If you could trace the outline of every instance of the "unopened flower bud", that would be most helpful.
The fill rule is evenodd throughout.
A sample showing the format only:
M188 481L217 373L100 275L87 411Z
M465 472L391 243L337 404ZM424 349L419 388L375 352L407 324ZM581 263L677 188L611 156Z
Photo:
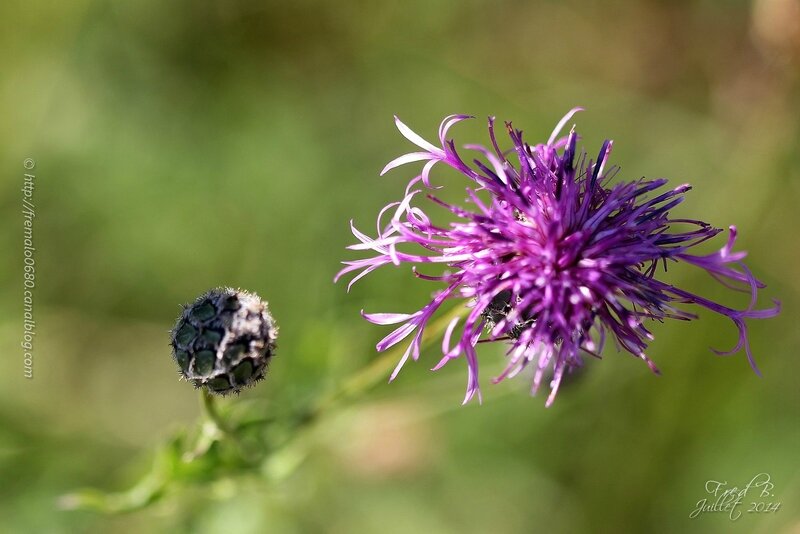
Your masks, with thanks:
M218 288L210 290L184 309L171 332L171 341L174 359L178 365L181 376L198 387L206 387L213 393L224 395L236 392L264 378L268 364L274 353L277 329L266 304L255 294L229 288Z

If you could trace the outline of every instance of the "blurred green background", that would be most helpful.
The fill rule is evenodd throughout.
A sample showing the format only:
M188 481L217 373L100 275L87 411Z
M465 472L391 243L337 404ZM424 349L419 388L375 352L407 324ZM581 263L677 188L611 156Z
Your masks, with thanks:
M0 5L0 198L3 222L0 303L0 532L281 532L383 533L672 532L800 532L798 356L800 140L800 2L794 0L549 2L410 0L404 2L136 1L75 0L61 3L11 0ZM432 374L438 343L398 377L322 426L309 459L285 481L273 484L248 475L176 492L147 510L119 516L58 510L56 499L79 486L126 489L149 467L153 447L198 418L197 394L178 379L166 342L179 305L215 285L241 286L266 297L281 327L279 351L266 382L242 395L286 410L339 382L376 357L373 346L388 330L364 323L357 311L412 311L424 304L434 286L391 267L364 280L349 295L331 280L352 241L347 220L368 231L380 206L398 198L415 169L405 167L379 179L383 164L412 148L393 127L393 113L430 140L444 115L467 112L481 118L452 130L460 143L486 141L484 116L514 121L530 140L545 140L556 121L575 104L587 107L575 120L591 153L609 136L623 178L662 177L696 186L679 210L723 227L736 223L752 269L784 304L778 319L750 322L752 345L764 378L753 375L743 354L719 359L707 349L734 343L733 325L704 311L694 324L655 324L651 354L664 376L612 348L563 388L553 408L544 409L544 395L530 399L525 377L491 387L489 380L502 365L502 347L481 347L484 403L460 407L467 371L460 360ZM36 259L34 379L25 380L22 365L22 161L35 159ZM710 478L741 486L760 471L771 474L778 513L746 514L734 523L720 513L688 519ZM744 302L692 267L682 266L669 275L688 288L739 306Z

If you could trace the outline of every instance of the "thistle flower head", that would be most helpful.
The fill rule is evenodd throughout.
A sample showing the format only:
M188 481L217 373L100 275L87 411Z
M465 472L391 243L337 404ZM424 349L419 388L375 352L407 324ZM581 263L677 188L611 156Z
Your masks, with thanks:
M236 392L263 379L269 362L274 353L277 329L266 304L255 294L229 288L216 288L202 295L192 304L185 306L171 333L171 343L174 357L182 377L192 382L197 387L207 387L210 392L223 395Z
M454 318L443 335L442 357L434 370L457 358L465 357L469 371L465 402L480 394L476 345L480 340L508 342L507 366L493 383L532 367L532 394L538 390L544 376L551 376L548 406L553 402L565 372L578 368L586 355L599 357L607 337L658 372L645 351L653 336L644 324L649 320L697 318L685 305L701 307L731 319L738 330L738 343L727 354L744 349L753 369L758 373L748 342L746 319L772 317L779 312L779 302L766 309L756 309L757 292L764 286L742 262L746 253L734 250L736 227L730 226L727 243L714 254L692 254L693 248L723 231L699 220L670 217L670 210L683 201L689 185L664 190L667 180L611 181L619 169L608 164L613 142L605 141L595 159L578 152L575 128L562 137L559 133L580 108L574 108L558 124L547 142L530 146L510 123L505 124L511 147L503 151L496 137L493 117L488 122L490 146L466 145L478 155L468 166L446 135L451 127L469 116L455 115L445 118L439 129L439 146L429 143L396 118L398 130L421 150L399 157L387 165L381 174L406 163L425 161L421 174L410 181L402 199L381 210L374 239L350 225L359 243L348 248L373 252L371 257L347 262L337 276L357 272L349 285L381 266L413 264L416 277L443 285L428 304L413 313L361 313L371 323L400 325L376 345L380 352L414 335L391 378L395 377L409 356L418 359L423 331L435 312L448 300L464 299L470 309L465 318ZM658 279L659 270L677 261L704 269L721 284L750 293L750 303L745 309L733 309ZM440 161L468 178L467 207L452 205L431 194L430 169ZM426 199L432 205L451 211L455 219L449 226L437 226L416 202ZM417 272L418 265L444 264L448 270L432 274Z

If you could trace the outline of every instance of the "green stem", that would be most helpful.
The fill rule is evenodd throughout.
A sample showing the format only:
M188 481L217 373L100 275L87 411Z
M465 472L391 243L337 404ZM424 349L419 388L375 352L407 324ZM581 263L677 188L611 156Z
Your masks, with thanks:
M339 402L354 399L363 395L382 382L387 379L392 370L397 364L406 348L406 344L401 344L376 359L342 383L339 387L321 398L315 405L311 412L309 420L315 420ZM421 342L421 348L426 348L443 333L453 318L462 315L465 311L462 306L458 306L429 325L423 334Z
M338 404L356 399L364 395L387 378L406 349L406 345L400 345L379 357L347 379L338 387L321 397L307 410L294 417L290 426L292 430L287 440L277 447L285 453L293 451L298 458L305 455L296 448L304 449L303 444L314 427ZM207 390L203 389L202 398L202 407L206 418L222 434L236 442L244 453L236 428L230 427L220 416L216 408L215 399ZM420 344L423 349L427 347L443 333L452 319L464 313L464 307L458 306L432 323L424 332Z
M208 421L213 423L220 431L226 434L230 434L231 432L226 422L221 417L219 414L214 396L209 392L207 388L201 388L201 406L203 414Z
M194 457L201 456L205 453L213 442L218 440L223 436L231 440L239 450L242 458L247 462L254 462L256 458L255 454L247 448L238 431L238 427L230 425L218 412L215 396L209 392L206 388L202 388L201 399L201 406L206 422L201 428L201 432L195 452Z
M296 419L290 437L267 458L262 466L262 472L276 480L286 477L302 462L309 452L312 431L334 407L343 402L356 399L364 395L377 385L386 380L406 349L406 345L401 345L382 355L344 381L341 385L322 397L306 412ZM432 341L442 334L452 319L464 313L464 308L459 306L435 321L425 330L420 344L422 349L428 347Z

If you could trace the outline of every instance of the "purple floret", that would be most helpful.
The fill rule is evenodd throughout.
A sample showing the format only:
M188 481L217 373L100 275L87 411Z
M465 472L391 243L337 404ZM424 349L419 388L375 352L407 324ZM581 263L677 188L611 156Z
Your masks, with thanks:
M439 147L427 142L395 117L399 132L421 149L390 161L381 174L406 163L426 161L421 174L409 182L402 200L386 206L379 214L375 239L350 226L360 243L347 248L375 252L374 257L346 262L336 278L357 271L347 287L382 265L410 263L417 277L445 285L428 304L413 314L388 313L362 314L370 323L401 325L377 344L379 352L415 335L391 376L393 380L409 356L418 359L423 331L431 318L447 299L465 299L470 310L465 319L454 318L443 335L442 358L434 370L463 355L468 365L468 381L465 403L479 393L477 347L479 341L506 341L509 345L507 367L493 382L517 375L529 365L533 367L532 393L536 393L546 373L552 373L547 407L553 402L565 371L580 367L585 355L599 357L609 333L619 346L644 361L656 374L659 370L644 352L653 336L644 325L645 319L694 319L698 316L678 306L686 304L698 305L731 319L739 330L738 343L726 355L744 349L754 371L760 374L752 357L745 319L773 317L779 313L779 301L767 309L756 309L758 289L765 287L742 262L746 252L733 252L737 228L730 226L727 244L711 255L693 255L689 250L723 231L699 220L671 218L668 211L683 201L688 185L657 193L668 181L663 179L610 183L619 168L606 168L613 142L604 142L595 161L576 151L576 131L559 138L559 132L580 108L574 108L561 120L546 143L532 146L523 141L522 132L505 123L513 148L500 150L492 117L488 123L491 146L466 145L480 156L467 166L446 134L454 124L471 117L455 114L444 119L439 130ZM723 285L751 293L750 304L743 310L733 309L656 279L659 263L666 269L668 261L684 262L702 268ZM467 189L470 210L444 202L430 193L422 197L423 189L431 189L430 170L438 161L450 166L475 183ZM452 212L458 219L447 227L434 225L424 211L413 203L421 197ZM446 265L444 274L430 275L417 272L417 265L432 263Z

